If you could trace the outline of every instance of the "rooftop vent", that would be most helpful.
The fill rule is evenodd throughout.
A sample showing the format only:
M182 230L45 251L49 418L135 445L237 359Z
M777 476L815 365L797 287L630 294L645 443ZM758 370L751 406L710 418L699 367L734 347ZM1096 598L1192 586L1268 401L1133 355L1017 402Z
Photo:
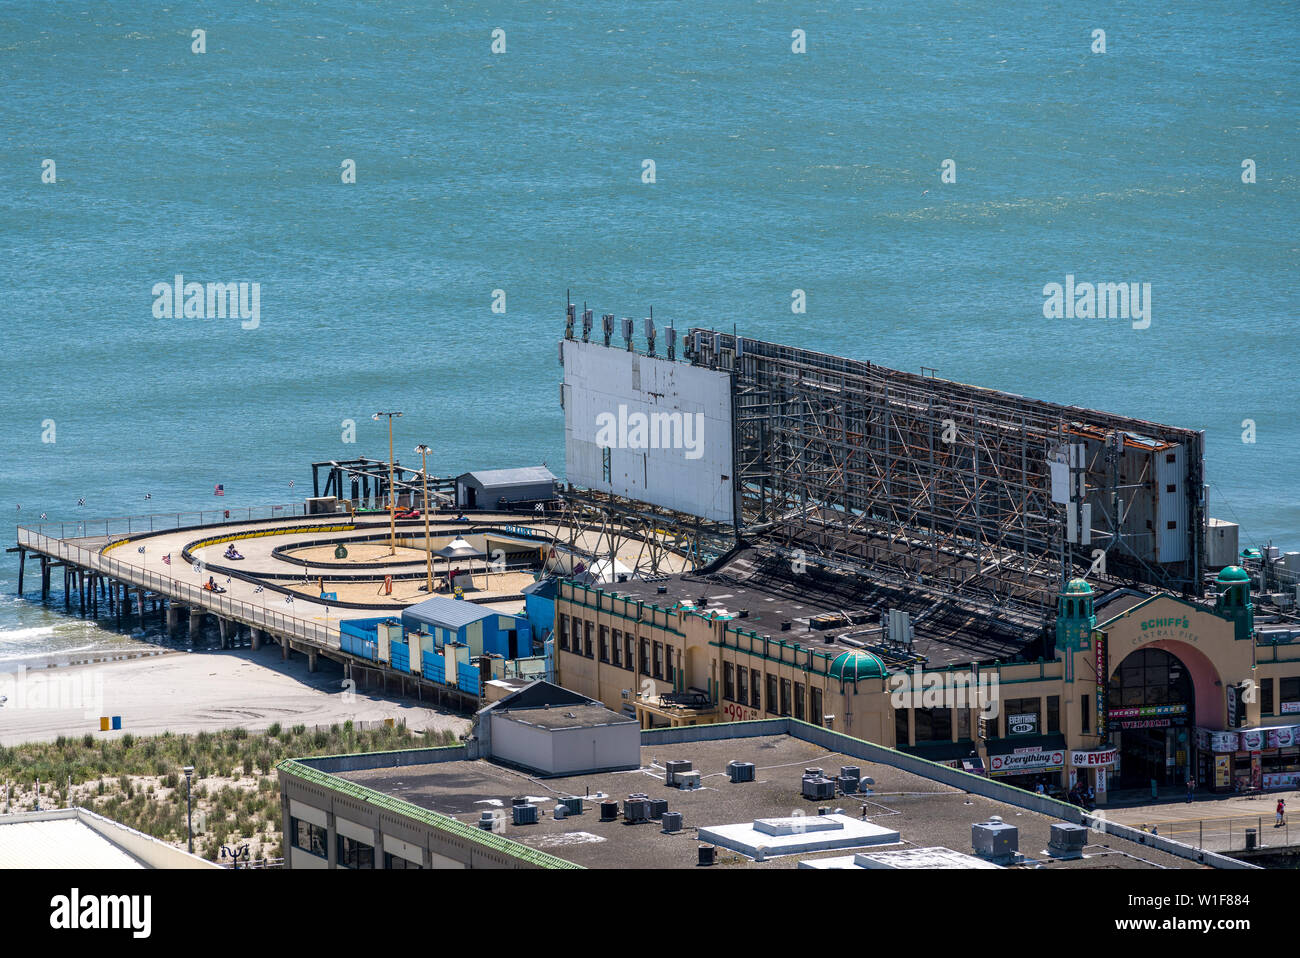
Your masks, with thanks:
M666 585L659 585L656 590L658 594L666 594L668 590Z
M781 631L790 631L792 626L792 621L783 621L781 624Z

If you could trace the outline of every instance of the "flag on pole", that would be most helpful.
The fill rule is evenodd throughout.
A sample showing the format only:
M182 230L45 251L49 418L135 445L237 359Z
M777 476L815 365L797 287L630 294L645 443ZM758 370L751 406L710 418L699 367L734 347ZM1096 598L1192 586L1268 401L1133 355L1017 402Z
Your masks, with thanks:
M151 499L151 495L150 493L146 493L144 497L146 501Z
M85 507L85 501L84 497L79 497L77 501L77 505L81 507Z
M293 596L289 595L288 597L287 595L285 600L286 604L293 604Z
M164 564L169 565L171 564L171 559L170 554L164 555L162 560Z
M264 591L264 587L260 585L258 585L255 590L255 594L261 593Z
M214 488L214 496L224 496L224 484L216 484Z
M193 564L193 571L200 574L203 570L201 561L196 559Z
M144 546L140 546L136 551L140 554L144 554L146 550Z
M291 488L294 486L295 482L292 478L289 482L289 487Z
M40 519L44 520L47 519L47 514L43 512L40 515Z

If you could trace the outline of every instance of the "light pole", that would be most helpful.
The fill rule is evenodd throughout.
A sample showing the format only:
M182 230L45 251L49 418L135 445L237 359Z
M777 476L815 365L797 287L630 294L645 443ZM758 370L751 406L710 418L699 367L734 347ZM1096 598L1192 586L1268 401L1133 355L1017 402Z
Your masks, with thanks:
M371 419L378 422L381 416L386 416L388 420L390 447L389 491L390 530L390 555L395 555L395 496L394 473L393 434L392 421L394 417L402 417L402 412L376 412Z
M430 536L429 509L428 481L427 470L427 456L431 450L426 444L419 444L414 450L422 455L423 495L423 506L426 541L425 545L427 554L427 579L426 590L429 595L433 595L432 572L432 550Z
M191 801L192 789L192 775L194 771L194 766L185 766L183 769L187 783L187 846L189 854L193 854L192 823L192 805Z

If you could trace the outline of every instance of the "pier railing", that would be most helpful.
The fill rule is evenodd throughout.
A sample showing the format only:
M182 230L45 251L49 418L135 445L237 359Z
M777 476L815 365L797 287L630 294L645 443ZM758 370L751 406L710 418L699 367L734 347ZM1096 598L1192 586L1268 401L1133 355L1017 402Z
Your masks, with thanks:
M23 529L58 539L125 536L233 523L309 516L305 504L300 501L287 504L238 508L158 513L114 518L71 521L50 521L18 525L20 540Z
M46 555L97 571L112 578L223 617L274 633L308 641L327 648L339 648L339 642L325 625L207 590L159 573L103 554L99 551L53 537L21 526L18 530L18 544Z

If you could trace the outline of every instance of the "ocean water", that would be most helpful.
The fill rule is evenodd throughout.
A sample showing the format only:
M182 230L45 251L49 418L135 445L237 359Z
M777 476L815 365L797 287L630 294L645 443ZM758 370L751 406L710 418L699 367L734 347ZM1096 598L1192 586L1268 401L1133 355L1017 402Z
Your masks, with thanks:
M0 356L0 514L12 522L287 502L308 492L310 460L388 453L374 410L398 408L398 459L427 441L441 472L539 463L564 471L556 353L566 290L600 312L716 327L1041 397L1207 430L1211 514L1242 523L1243 543L1300 548L1297 300L1297 4L1150 3L984 2L820 3L780 2L360 3L329 0L235 4L56 3L10 0L0 10L0 282L5 308ZM0 553L0 660L128 641L16 596L16 556ZM1149 329L1122 319L1044 319L1043 286L1072 275L1081 281L1151 283ZM260 283L259 327L234 319L154 318L152 287L181 273L190 281ZM206 53L192 53L192 30L206 30ZM807 53L792 53L793 30L805 30ZM807 312L791 312L794 289L806 291ZM356 184L340 181L343 161L356 162ZM43 160L54 159L57 182L41 182ZM496 289L506 291L506 314L491 311ZM956 183L940 181L945 159L955 163ZM1256 183L1241 182L1245 159L1254 160ZM655 183L642 182L643 160L655 161ZM1106 53L1092 53L1096 29L1105 30ZM491 52L495 29L504 31L505 53Z

